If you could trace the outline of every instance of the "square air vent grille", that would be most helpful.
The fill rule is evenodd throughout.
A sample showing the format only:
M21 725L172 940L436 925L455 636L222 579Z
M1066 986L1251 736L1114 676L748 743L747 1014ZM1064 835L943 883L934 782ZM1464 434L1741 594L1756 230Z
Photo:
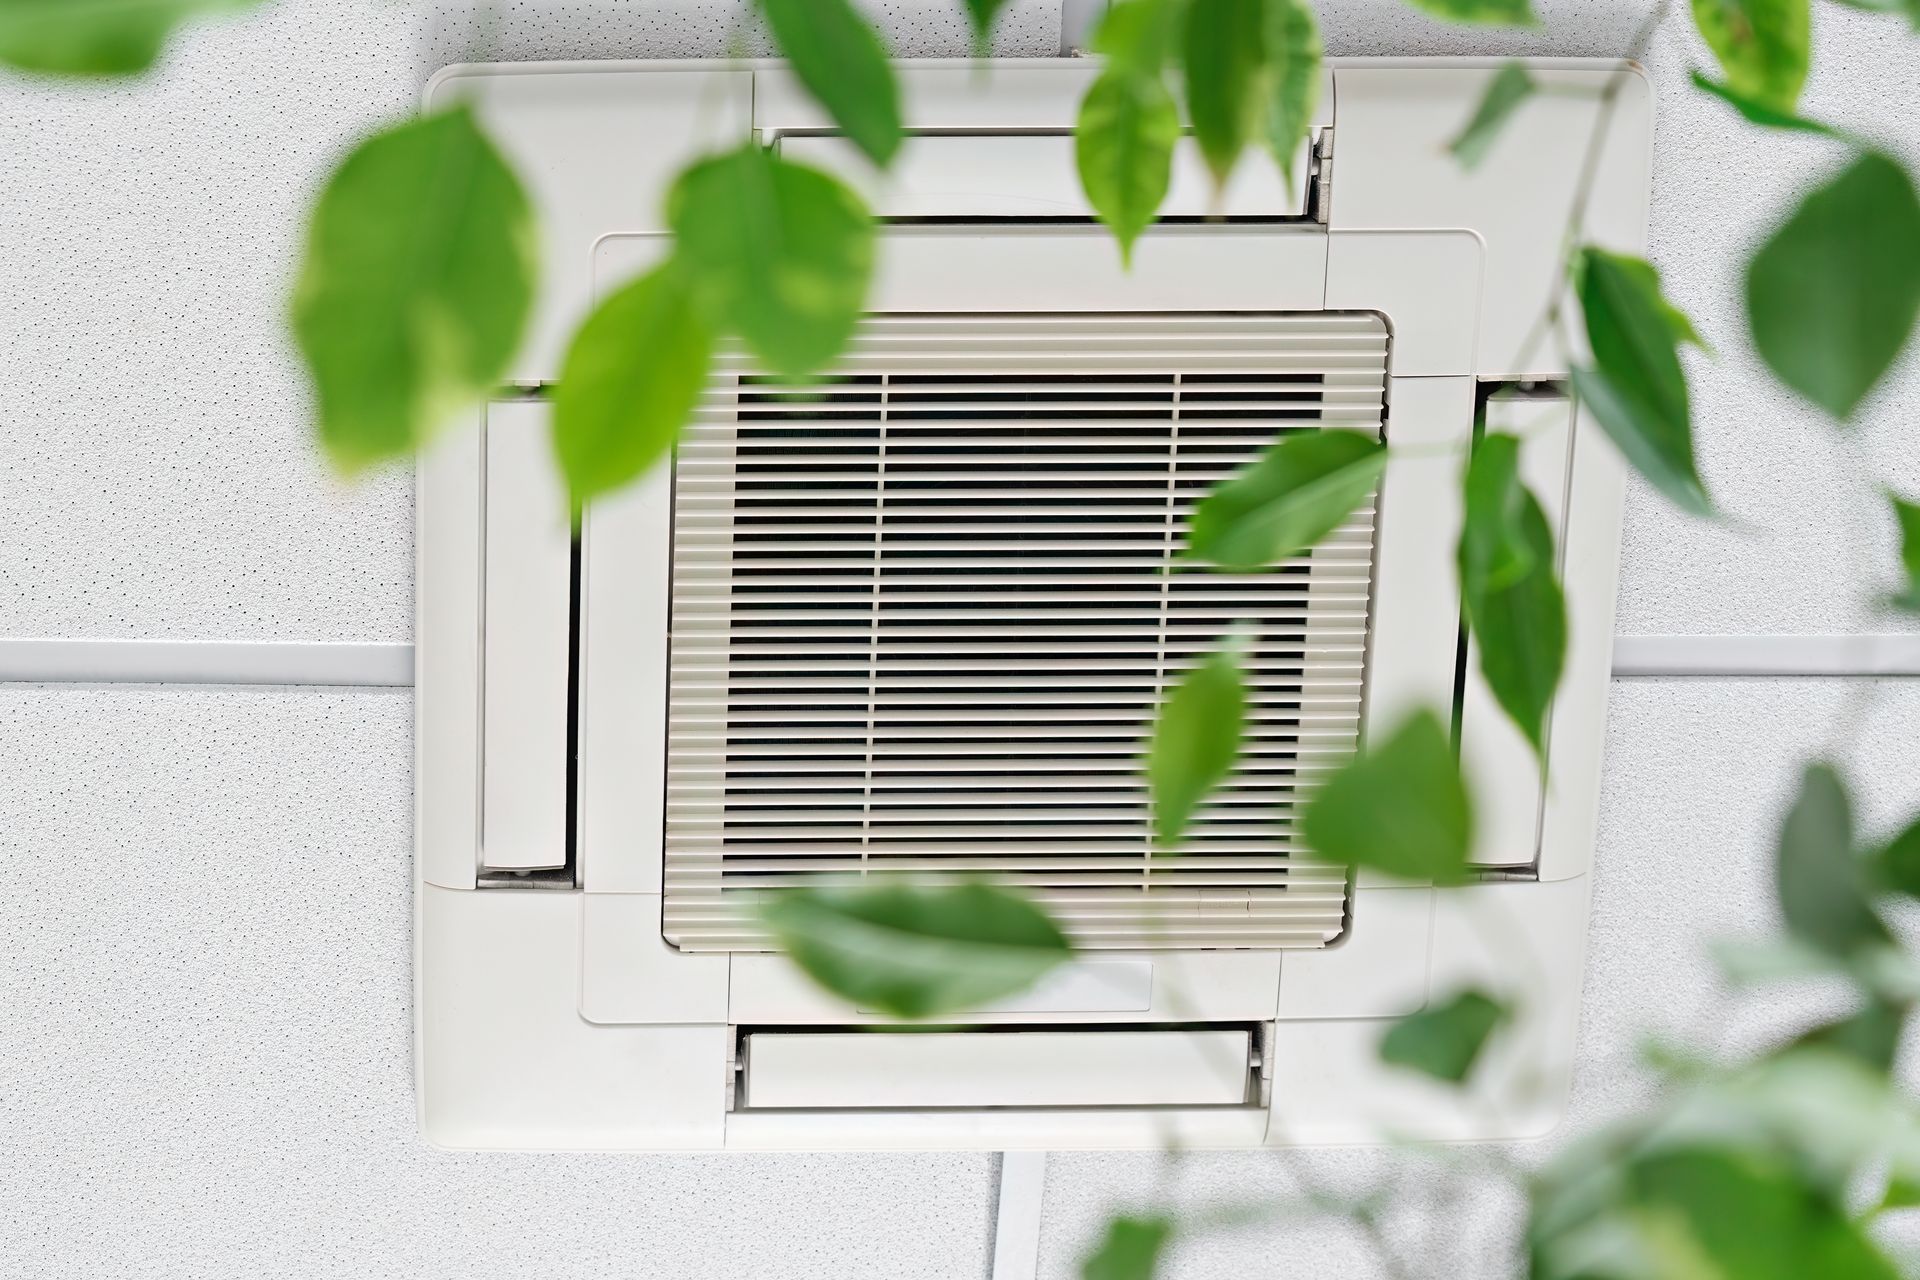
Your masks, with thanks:
M980 872L1028 888L1088 948L1319 947L1341 933L1348 889L1342 872L1300 862L1290 816L1306 787L1353 747L1360 718L1373 555L1371 503L1314 552L1258 576L1172 569L1193 502L1283 433L1328 425L1381 430L1389 335L1374 314L893 315L872 320L833 379L810 387L730 375L680 449L675 476L664 934L684 950L764 949L744 903L811 875ZM1238 781L1204 812L1179 856L1153 856L1138 763L1143 733L1163 690L1237 622L1253 629L1254 714Z

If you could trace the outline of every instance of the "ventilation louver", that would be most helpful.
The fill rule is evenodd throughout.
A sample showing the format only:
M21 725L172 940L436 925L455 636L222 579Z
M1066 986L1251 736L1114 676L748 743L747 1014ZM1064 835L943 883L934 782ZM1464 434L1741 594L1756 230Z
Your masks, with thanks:
M873 319L833 379L808 387L731 374L680 449L675 477L664 931L684 950L760 949L768 944L744 908L751 896L818 875L977 872L1026 887L1088 948L1320 947L1341 932L1348 886L1341 871L1300 862L1290 818L1305 789L1353 747L1360 719L1373 546L1371 502L1315 551L1261 575L1231 576L1174 566L1192 503L1283 433L1329 425L1380 431L1389 336L1376 315L913 315ZM1237 622L1254 631L1251 721L1239 780L1203 812L1179 856L1153 856L1138 762L1144 729L1164 689Z

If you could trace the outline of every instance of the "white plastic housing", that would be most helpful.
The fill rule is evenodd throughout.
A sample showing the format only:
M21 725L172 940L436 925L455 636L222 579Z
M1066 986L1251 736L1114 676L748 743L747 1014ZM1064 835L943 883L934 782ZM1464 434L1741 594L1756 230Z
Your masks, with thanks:
M1251 155L1223 199L1232 222L1206 222L1211 195L1184 151L1166 213L1125 273L1071 178L1069 133L1095 66L1083 60L901 64L908 142L893 173L879 176L857 158L781 65L687 62L458 66L433 78L428 104L470 99L530 184L544 230L545 270L534 331L513 372L526 397L492 404L424 455L418 477L417 1068L423 1134L446 1148L585 1150L1104 1147L1369 1142L1387 1134L1484 1139L1535 1136L1554 1125L1566 1096L1582 978L1624 470L1608 443L1556 390L1567 376L1557 347L1525 337L1559 284L1562 238L1590 137L1603 128L1583 225L1590 240L1631 253L1644 244L1652 99L1640 74L1603 61L1535 60L1537 79L1590 90L1625 75L1609 116L1592 93L1536 95L1470 175L1445 150L1500 63L1454 60L1332 60L1312 135L1287 182ZM1485 883L1453 892L1360 877L1338 940L1326 947L1099 951L938 1038L872 1031L885 1021L825 997L775 952L678 950L662 936L674 479L667 467L591 510L576 548L545 448L545 389L591 301L660 257L664 186L687 160L753 132L793 156L842 171L888 220L871 304L875 313L1369 314L1390 330L1384 429L1396 452L1377 500L1362 731L1379 731L1414 705L1459 705L1460 749L1477 794ZM1472 668L1459 669L1458 475L1487 388L1522 380L1549 384L1531 399L1492 408L1492 425L1526 430L1525 474L1556 523L1572 620L1567 673L1550 719L1551 786ZM1462 1095L1378 1065L1373 1051L1387 1022L1470 982L1511 996L1521 1013Z

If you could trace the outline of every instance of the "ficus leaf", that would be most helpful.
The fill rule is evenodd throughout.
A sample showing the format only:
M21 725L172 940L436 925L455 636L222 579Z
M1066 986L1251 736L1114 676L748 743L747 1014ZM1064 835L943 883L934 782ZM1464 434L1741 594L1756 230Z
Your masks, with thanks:
M1699 89L1726 102L1750 123L1764 127L1834 136L1839 133L1830 126L1775 107L1742 93L1726 84L1714 81L1696 70L1691 73L1691 82Z
M1447 1000L1398 1019L1384 1035L1378 1051L1383 1062L1419 1071L1442 1081L1457 1084L1464 1082L1475 1066L1484 1047L1496 1029L1512 1015L1506 1004L1479 990L1468 989L1457 993Z
M1333 531L1373 494L1387 463L1387 448L1374 434L1348 430L1321 430L1287 434L1253 463L1216 487L1197 505L1190 519L1186 556L1232 570L1255 570L1309 549Z
M1199 805L1230 774L1239 755L1246 712L1246 691L1242 665L1244 643L1230 642L1189 669L1163 701L1154 725L1146 764L1156 845L1168 849L1180 840Z
M1518 473L1520 440L1504 433L1489 433L1474 446L1466 483L1465 519L1458 554L1463 596L1483 675L1500 706L1525 734L1544 764L1545 719L1564 667L1567 625L1564 595L1555 574L1556 557L1550 525L1538 500L1525 488Z
M1131 248L1142 231L1151 223L1170 186L1172 155L1181 131L1176 103L1159 76L1112 70L1098 77L1082 101L1075 137L1076 162L1082 186L1097 216L1114 233L1124 264L1130 261Z
M1683 338L1678 311L1660 295L1657 272L1646 262L1587 246L1576 259L1575 280L1595 366L1573 370L1575 389L1604 430L1635 468L1675 504L1694 514L1710 514L1711 504L1695 467L1688 387L1676 351Z
M1775 872L1778 904L1790 934L1813 947L1837 957L1848 957L1868 945L1887 941L1887 930L1868 900L1862 864L1854 849L1850 802L1843 781L1830 765L1814 764L1805 769L1797 798L1785 818L1778 838Z
M757 0L778 45L811 95L826 108L844 132L877 166L888 166L902 141L902 129L898 90L886 49L875 31L847 0Z
M1895 607L1909 612L1920 613L1920 504L1907 501L1889 492L1887 497L1893 511L1901 536L1900 560L1905 580L1889 602Z
M770 895L761 908L762 919L791 959L821 987L859 1008L905 1019L921 1019L971 1010L1023 990L1072 954L1068 941L1049 917L1025 897L982 881L935 883L869 882L848 887L797 888Z
M1534 28L1541 25L1532 10L1530 0L1409 0L1411 6L1443 20L1456 23Z
M1840 420L1848 420L1902 351L1920 313L1920 201L1911 178L1894 159L1869 151L1808 195L1749 261L1746 278L1747 313L1756 348L1780 380Z
M665 458L693 413L708 378L715 340L693 299L686 273L672 259L604 299L574 335L554 397L553 427L556 450L576 514L596 495L625 486Z
M1914 898L1920 898L1920 818L1916 820L1872 854L1869 860L1870 875L1879 887Z
M825 171L784 160L753 142L732 151L697 163L681 175L669 199L669 220L676 237L676 254L691 279L694 295L716 330L737 333L771 372L801 377L818 370L843 350L861 315L874 258L873 220L856 193Z
M1376 870L1401 879L1456 883L1465 873L1472 836L1471 805L1446 728L1431 711L1420 710L1335 772L1309 799L1301 821L1304 838L1317 857L1336 864Z
M1504 63L1490 79L1472 116L1449 144L1449 151L1463 167L1469 170L1477 167L1491 150L1504 126L1521 105L1536 94L1539 86L1522 63L1516 60Z
M400 124L362 141L331 175L310 218L305 252L292 303L292 327L317 389L320 439L337 466L351 473L378 461L410 455L451 415L493 389L505 375L526 326L534 296L537 250L531 207L518 179L463 105Z
M1265 96L1264 135L1287 186L1291 191L1296 153L1308 133L1322 85L1322 44L1314 13L1306 0L1268 0L1266 7L1269 87Z
M151 67L178 24L196 17L233 13L256 7L262 0L0 0L0 62L21 70L64 75L122 75L140 73Z
M1811 34L1810 0L1692 0L1691 8L1695 26L1720 63L1729 89L1740 97L1783 113L1793 113L1810 66Z
M974 42L976 54L983 55L987 52L992 26L1007 0L962 0L972 25L975 37Z
M1245 147L1260 126L1266 101L1267 74L1268 0L1204 0L1186 5L1183 41L1184 80L1189 119L1198 145L1218 187L1225 184Z
M1895 1059L1908 1011L1906 1006L1885 999L1871 998L1864 1006L1848 1016L1819 1025L1797 1037L1787 1046L1787 1051L1811 1048L1830 1050L1851 1056L1875 1071L1889 1072Z
M1108 70L1158 77L1183 35L1184 6L1181 0L1117 0L1102 19L1091 40L1093 49L1103 57Z
M1152 1280L1157 1275L1159 1260L1173 1233L1173 1225L1170 1219L1159 1216L1119 1215L1110 1220L1098 1246L1083 1262L1081 1272L1082 1280Z

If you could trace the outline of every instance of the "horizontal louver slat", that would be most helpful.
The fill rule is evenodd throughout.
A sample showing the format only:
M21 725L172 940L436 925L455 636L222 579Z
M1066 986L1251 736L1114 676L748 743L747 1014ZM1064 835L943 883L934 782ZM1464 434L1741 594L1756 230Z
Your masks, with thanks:
M1306 862L1292 834L1292 808L1352 750L1362 698L1375 514L1368 503L1318 548L1258 574L1211 574L1175 561L1194 504L1282 435L1327 427L1381 430L1388 335L1372 315L889 316L871 319L832 376L811 385L759 378L732 352L676 458L664 931L683 949L765 949L747 903L816 875L983 874L1028 890L1087 948L1322 946L1342 929L1347 881L1342 871ZM1137 758L1155 706L1173 682L1238 623L1252 628L1250 719L1240 773L1201 809L1179 857L1153 855Z

